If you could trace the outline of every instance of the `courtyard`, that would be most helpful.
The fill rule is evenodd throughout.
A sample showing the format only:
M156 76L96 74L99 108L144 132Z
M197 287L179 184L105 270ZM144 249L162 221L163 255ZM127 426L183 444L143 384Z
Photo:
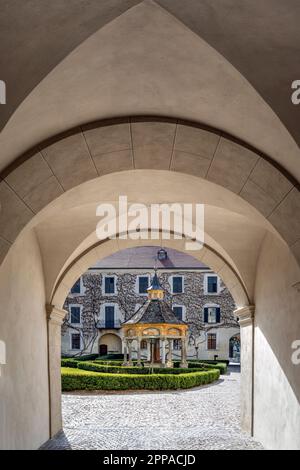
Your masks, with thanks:
M62 395L64 431L50 441L42 448L48 450L90 450L94 449L111 450L147 450L151 449L170 450L193 450L197 449L208 450L257 450L262 449L262 445L241 431L240 424L239 399L240 389L240 373L237 367L233 367L214 384L185 391L163 392L143 392L105 393L101 394L89 393L67 393Z

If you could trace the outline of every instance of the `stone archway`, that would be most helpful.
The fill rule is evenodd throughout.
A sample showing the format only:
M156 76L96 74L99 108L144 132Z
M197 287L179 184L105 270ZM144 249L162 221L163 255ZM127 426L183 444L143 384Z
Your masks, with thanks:
M20 232L36 214L66 191L86 181L118 171L129 171L135 169L159 169L190 174L217 184L237 194L260 212L274 227L288 244L299 262L300 232L300 207L299 184L292 175L266 155L243 142L216 129L189 122L169 118L153 117L134 117L93 123L68 131L38 145L18 159L1 173L0 198L2 209L0 213L0 262L4 259L10 247ZM71 174L62 162L66 153L74 155Z
M39 358L40 364L41 390L32 392L43 411L35 424L36 428L43 431L27 437L36 442L49 438L49 409L51 416L51 435L61 428L59 394L60 396L58 360L60 348L56 338L60 337L60 324L65 314L61 309L62 302L71 284L90 264L96 254L98 259L105 253L104 244L95 246L95 239L91 233L95 225L95 207L98 200L115 200L116 191L128 191L132 199L149 202L162 200L170 202L177 200L179 187L182 200L193 201L202 200L206 205L207 244L203 252L204 260L225 278L234 292L239 308L237 314L240 318L248 360L244 362L243 372L243 421L245 429L253 431L258 438L266 433L265 424L261 422L260 413L267 393L264 375L254 358L263 351L268 357L268 380L272 381L279 373L278 395L289 400L293 414L297 416L298 376L294 367L290 365L290 354L289 343L295 339L299 326L296 320L298 293L293 287L298 281L299 268L292 250L267 218L262 215L254 206L232 191L198 176L193 176L177 171L140 169L108 174L86 182L69 190L51 202L30 221L19 235L3 261L0 272L1 278L1 293L4 308L10 311L10 320L19 325L19 331L31 331L31 336L36 337L36 324L40 328L36 340L42 353ZM9 349L7 366L3 366L4 373L23 375L25 382L32 373L29 362L21 369L10 367L15 354ZM6 343L13 342L8 317L4 317L2 338ZM11 219L5 219L10 202L5 200L3 215L7 230L14 228L16 236L19 228ZM14 412L13 393L6 388L8 423ZM20 407L24 416L31 421L30 406L25 397ZM290 441L295 420L290 417L290 430L283 439ZM10 289L11 283L17 286L12 304ZM51 304L48 313L48 326L44 314L45 304ZM271 446L278 442L275 434L268 437ZM119 249L118 241L111 241L112 251ZM297 234L297 220L293 220L291 229ZM275 320L279 327L275 330L269 327ZM25 343L23 353L27 354L31 347ZM20 427L20 442L26 438ZM45 349L48 327L48 353ZM23 387L16 378L14 386ZM267 421L272 423L273 417L271 412ZM281 331L285 331L285 342L281 337ZM0 386L7 387L7 382L1 381ZM49 369L48 377L43 371Z

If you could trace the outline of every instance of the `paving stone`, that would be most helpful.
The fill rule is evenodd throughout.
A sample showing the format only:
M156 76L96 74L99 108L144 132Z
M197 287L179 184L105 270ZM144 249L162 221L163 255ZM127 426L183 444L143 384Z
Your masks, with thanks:
M60 449L145 450L194 450L198 449L235 450L251 449L256 450L262 449L262 445L241 431L240 426L239 396L240 373L232 369L226 376L222 376L217 383L202 387L185 391L159 392L137 392L94 394L63 394L63 409L64 431L44 445L42 449L51 450Z

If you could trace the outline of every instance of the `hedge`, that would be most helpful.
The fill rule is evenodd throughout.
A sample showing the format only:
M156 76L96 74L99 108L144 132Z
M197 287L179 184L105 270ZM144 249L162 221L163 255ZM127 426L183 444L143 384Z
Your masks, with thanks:
M89 390L164 390L185 389L195 387L202 385L208 384L218 379L220 374L219 370L204 371L187 373L163 375L163 374L144 375L134 374L114 374L100 373L78 369L62 368L62 391Z
M92 362L88 361L81 361L76 358L71 358L67 359L61 359L61 367L78 368L100 372L115 373L123 373L125 369L127 373L132 373L139 374L137 373L145 374L149 374L149 368L139 368L136 366L132 367L122 366L122 361L104 361L96 360ZM190 369L203 370L208 370L218 369L222 375L227 373L227 367L226 363L220 363L212 364L209 362L188 361L188 366ZM174 368L168 369L162 369L154 368L154 372L158 374L160 370L163 374L172 373L171 371L176 371L177 369L183 371L179 368L180 362L174 361ZM169 370L171 372L165 372Z
M188 361L188 367L192 369L197 369L202 367L206 369L218 369L222 375L227 373L227 364L222 362L213 364L209 362L195 361L196 360L192 361ZM175 361L174 364L175 367L178 367L180 363Z
M210 370L217 369L218 369L222 375L223 375L227 373L227 364L225 363L220 362L220 363L213 364L206 362L197 362L193 363L189 363L189 368L197 368L201 366L202 366L206 369L212 369Z
M97 363L91 362L80 362L76 364L79 369L97 372L117 374L125 374L123 373L132 374L140 374L144 375L152 373L157 374L180 374L184 372L189 373L206 370L204 367L199 367L196 369L192 370L180 368L160 368L140 367L136 367L125 366L121 367L115 366L108 366Z
M62 358L61 361L61 365L62 367L77 368L78 361L74 359L70 358Z
M97 359L100 356L97 354L88 354L90 355L76 356L64 356L63 355L62 360L66 360L83 361L89 361Z

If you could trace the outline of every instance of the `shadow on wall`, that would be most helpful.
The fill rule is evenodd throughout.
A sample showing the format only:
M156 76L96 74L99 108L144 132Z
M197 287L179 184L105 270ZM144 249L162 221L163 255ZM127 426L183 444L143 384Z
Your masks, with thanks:
M300 279L300 270L293 259L289 249L275 237L268 235L263 245L259 262L256 285L255 300L256 309L255 316L255 357L254 398L254 416L260 422L259 413L264 411L268 413L274 412L274 418L276 422L285 415L285 424L286 428L294 426L295 435L289 437L291 443L298 439L297 445L300 447L299 423L300 415L300 365L293 364L292 359L293 352L292 343L300 338L300 329L299 310L300 294L294 286L295 282ZM267 396L268 409L260 409L260 395L264 392ZM289 385L292 389L289 394ZM278 361L278 368L275 362ZM277 430L270 430L271 433Z

